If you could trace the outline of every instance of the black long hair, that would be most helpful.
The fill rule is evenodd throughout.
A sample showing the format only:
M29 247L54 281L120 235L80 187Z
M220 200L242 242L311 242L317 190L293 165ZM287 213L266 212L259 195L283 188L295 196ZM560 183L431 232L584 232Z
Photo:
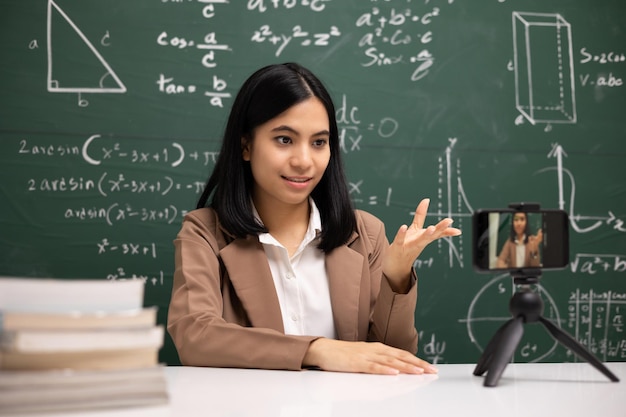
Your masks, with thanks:
M330 134L329 140L330 160L322 178L311 194L320 212L322 227L319 249L327 253L346 242L356 227L356 219L350 198L343 166L334 106L330 95L320 80L306 68L294 63L268 65L256 71L244 82L235 99L228 120L216 164L197 203L197 208L209 206L216 211L224 228L234 236L242 238L251 234L266 233L267 229L255 220L252 209L251 198L254 182L249 162L244 161L242 154L242 139L251 140L255 128L282 113L294 105L312 97L318 98L323 104L328 114Z

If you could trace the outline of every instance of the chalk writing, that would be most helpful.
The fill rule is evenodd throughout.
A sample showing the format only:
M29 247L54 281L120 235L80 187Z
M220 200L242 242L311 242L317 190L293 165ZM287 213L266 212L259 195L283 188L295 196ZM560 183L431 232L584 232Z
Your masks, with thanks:
M563 159L567 154L561 145L557 143L553 143L550 151L548 154L548 158L556 159L556 167L549 167L538 170L537 173L541 173L554 170L557 171L559 209L565 210L564 183L564 175L568 177L571 187L569 202L569 217L572 228L579 233L587 233L606 225L610 226L612 229L621 232L626 232L626 228L624 220L616 217L612 211L608 211L608 216L589 216L576 213L575 206L576 182L573 173L563 166ZM583 222L591 221L594 223L585 227L580 224L582 219Z
M219 152L215 151L193 151L188 154L189 158L195 161L201 161L206 166L210 164L214 164L216 163Z
M30 192L36 191L59 192L90 191L96 187L96 183L94 180L85 178L81 176L79 177L68 177L63 176L55 178L47 178L37 179L31 178L27 180L27 190Z
M578 272L583 274L594 275L600 273L622 273L626 272L626 255L608 254L596 254L578 253L570 263L570 268L572 272Z
M194 181L187 183L176 182L171 176L164 176L159 179L150 178L149 180L127 178L125 174L110 175L108 172L104 172L98 180L82 177L68 177L44 178L38 179L30 178L27 182L27 190L30 192L38 191L63 193L68 192L84 192L96 190L103 196L107 196L113 193L128 192L136 194L153 193L164 195L174 191L185 190L189 190L196 193L201 191L204 187L204 183L200 181Z
M346 153L358 151L361 149L361 143L364 138L363 134L365 130L372 132L379 137L385 139L393 137L396 133L399 127L399 123L394 119L390 117L383 117L379 120L362 123L358 107L348 103L347 95L343 94L341 98L341 102L337 107L336 112L336 116L339 133L340 148Z
M79 146L64 144L50 144L42 145L30 144L26 138L19 141L18 154L37 155L51 157L61 157L79 155L81 154L81 149Z
M197 91L196 85L188 85L176 84L174 81L174 77L167 77L163 74L159 74L159 79L155 82L158 86L158 91L169 95L173 94L194 93Z
M108 253L120 253L123 255L141 255L150 257L156 259L157 257L156 248L156 244L154 243L147 244L133 243L128 242L115 244L110 242L108 238L103 238L101 241L96 243L97 249L97 254L100 255Z
M74 67L78 63L82 68L82 72L89 74L93 79L94 87L83 87L79 81L67 81L60 77L53 77L53 59L57 68L60 60L68 59L66 54L57 53L64 48L56 49L49 47L47 51L48 64L47 79L47 90L51 93L78 93L78 106L87 107L89 102L81 96L85 93L125 93L127 88L98 50L68 14L52 0L48 0L47 13L47 35L48 45L57 45L61 42L57 39L53 40L53 36L64 30L70 30L79 38L91 56L83 62L74 55L70 59ZM92 57L100 64L95 71L92 65ZM106 79L109 84L105 84Z
M437 337L434 332L429 335L431 336L427 338L423 330L418 333L418 339L422 344L426 339L426 343L424 343L420 350L421 354L419 355L431 363L434 364L445 362L444 357L446 349L446 342L437 340Z
M216 16L216 10L214 4L228 4L229 0L196 0L200 3L208 4L202 8L202 16L207 19L210 19ZM184 0L168 0L171 2L173 1L177 2L181 2Z
M434 54L423 46L431 43L435 35L433 29L428 28L441 14L443 10L439 7L431 7L427 5L424 11L413 10L406 5L387 9L392 5L378 4L370 10L362 14L356 19L355 26L366 31L359 39L358 46L363 52L365 59L360 63L364 67L372 67L402 65L410 64L414 67L409 78L413 81L417 81L427 76L435 61ZM415 3L412 7L419 7Z
M104 172L97 182L97 188L101 195L107 196L113 193L128 192L136 194L149 193L156 193L164 196L173 191L188 190L198 193L203 189L204 183L200 181L193 181L186 184L175 181L171 176L164 176L158 179L151 177L147 180L143 179L139 179L127 178L125 174L110 175L108 172Z
M626 311L626 293L607 291L583 291L576 289L570 296L568 302L567 328L571 329L576 339L593 353L601 356L603 360L624 360L626 356L626 333L624 327L624 311Z
M592 53L588 52L587 48L583 47L580 51L580 54L582 57L579 62L582 64L591 63L605 64L618 63L626 62L626 55L622 52L618 52L612 51L606 52Z
M221 42L216 32L208 32L199 40L193 36L178 33L172 34L162 30L156 37L156 42L159 47L176 49L181 53L190 48L202 51L203 55L199 60L202 67L208 69L215 69L218 65L218 54L224 52L232 52L232 48L227 43ZM177 81L174 76L160 73L156 83L158 91L167 95L193 94L199 91L197 84L184 81ZM233 97L226 89L228 85L224 77L217 74L212 74L211 88L203 91L203 95L209 99L209 103L215 107L224 107L224 100ZM214 4L220 3L227 4L227 0L198 0L199 2L208 4L202 9L202 16L210 20L216 16L216 11Z
M363 203L372 206L378 205L380 203L387 207L391 205L392 188L387 188L383 195L383 199L379 199L379 194L374 194L367 196L363 196L361 188L364 182L363 180L359 180L355 181L348 181L348 188L351 199L355 204L361 204Z
M203 92L205 96L210 98L210 104L216 107L224 107L222 99L229 98L231 97L231 93L223 91L226 89L227 85L226 81L223 80L214 75L212 80L212 84L213 90Z
M341 36L340 30L335 26L331 26L327 32L318 32L314 33L305 30L299 25L294 26L289 34L275 33L272 31L269 25L262 25L259 29L255 31L250 40L256 43L269 43L277 47L275 54L276 57L280 56L283 51L292 41L306 47L313 46L328 46L333 39Z
M438 164L437 168L438 178L438 182L436 206L436 212L428 214L434 214L439 221L445 217L457 219L457 223L456 227L462 227L463 218L470 216L474 211L468 200L464 189L461 172L461 162L459 158L453 161L452 152L458 140L457 138L448 138L448 145L445 149L443 156L438 157ZM463 255L463 239L451 239L450 238L437 240L437 248L440 253L447 249L449 266L453 267L457 261L462 268L464 264ZM452 211L455 206L456 210ZM456 195L456 199L452 196Z
M577 119L573 65L572 40L572 31L570 23L561 15L557 13L542 13L520 12L514 11L513 16L514 60L516 99L516 109L533 124L540 123L576 123ZM550 53L554 55L554 60L546 60L543 65L530 65L529 62L535 62L535 57L545 52L547 45ZM546 96L538 95L538 89L545 90L552 89L551 93ZM545 27L555 28L550 31L545 31ZM544 80L540 85L537 80ZM550 100L546 97L556 97Z
M159 271L157 275L150 276L150 275L134 273L127 273L123 267L118 267L114 272L106 275L106 279L111 280L118 280L137 279L142 280L145 284L149 284L153 286L164 286L164 279L165 275L163 271Z
M529 358L535 355L536 355L538 348L538 344L529 342L526 343L519 347L519 353L521 357L527 360Z
M434 263L434 258L432 257L428 257L430 258L423 258L425 259L420 258L416 259L413 265L415 269L423 269L430 268L432 267Z
M174 77L167 77L163 74L159 74L159 79L155 82L158 86L158 91L166 94L167 95L192 94L197 92L197 86L192 84L186 85L174 83ZM228 84L223 80L214 75L212 85L213 89L211 90L204 91L204 96L211 98L210 103L216 107L223 107L223 101L222 99L231 97L231 93L224 91Z
M325 3L332 1L330 0L248 0L247 9L252 11L256 10L261 13L267 12L268 8L279 9L279 8L292 9L298 6L308 8L312 11L317 12L322 12L325 8Z
M624 82L622 78L614 76L612 72L607 73L596 74L595 79L590 79L590 74L583 74L579 75L580 84L584 87L584 86L589 85L601 87L620 87L624 85Z
M115 142L111 144L106 142L98 141L99 149L93 142L100 138L100 135L93 135L84 142L82 149L82 155L85 161L92 165L99 165L105 161L115 159L123 159L132 163L143 164L164 163L176 168L184 161L185 155L185 150L181 144L173 141L169 146L156 151L145 151L140 149L124 147L120 142Z
M164 208L148 208L144 207L136 208L129 204L114 203L107 207L89 207L67 208L63 214L64 219L81 221L96 220L104 220L109 226L113 226L114 224L130 220L142 222L164 222L171 225L176 219L181 220L186 213L186 210L180 210L172 204Z

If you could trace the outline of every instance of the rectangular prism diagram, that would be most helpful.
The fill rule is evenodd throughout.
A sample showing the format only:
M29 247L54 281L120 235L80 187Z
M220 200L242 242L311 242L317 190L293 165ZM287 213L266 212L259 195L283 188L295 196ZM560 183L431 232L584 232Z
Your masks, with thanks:
M513 32L516 102L516 107L532 124L541 123L576 123L576 115L571 26L560 14L512 12Z

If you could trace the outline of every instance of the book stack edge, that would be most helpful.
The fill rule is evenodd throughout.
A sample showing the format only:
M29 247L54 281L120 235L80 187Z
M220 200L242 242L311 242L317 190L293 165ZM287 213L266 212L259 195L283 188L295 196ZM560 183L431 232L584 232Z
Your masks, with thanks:
M157 307L143 307L144 283L138 280L123 281L15 278L0 278L0 410L6 413L54 412L149 406L166 404L168 400L167 387L162 365L158 361L158 353L163 344L164 328L157 324Z

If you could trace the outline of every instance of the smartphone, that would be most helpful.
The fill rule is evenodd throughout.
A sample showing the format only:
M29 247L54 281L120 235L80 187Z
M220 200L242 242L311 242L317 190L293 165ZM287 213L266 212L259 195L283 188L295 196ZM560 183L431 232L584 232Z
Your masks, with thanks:
M526 269L561 269L569 265L569 222L567 213L562 210L545 210L539 209L533 210L509 208L505 209L479 210L473 213L473 245L473 266L478 271L512 271Z

